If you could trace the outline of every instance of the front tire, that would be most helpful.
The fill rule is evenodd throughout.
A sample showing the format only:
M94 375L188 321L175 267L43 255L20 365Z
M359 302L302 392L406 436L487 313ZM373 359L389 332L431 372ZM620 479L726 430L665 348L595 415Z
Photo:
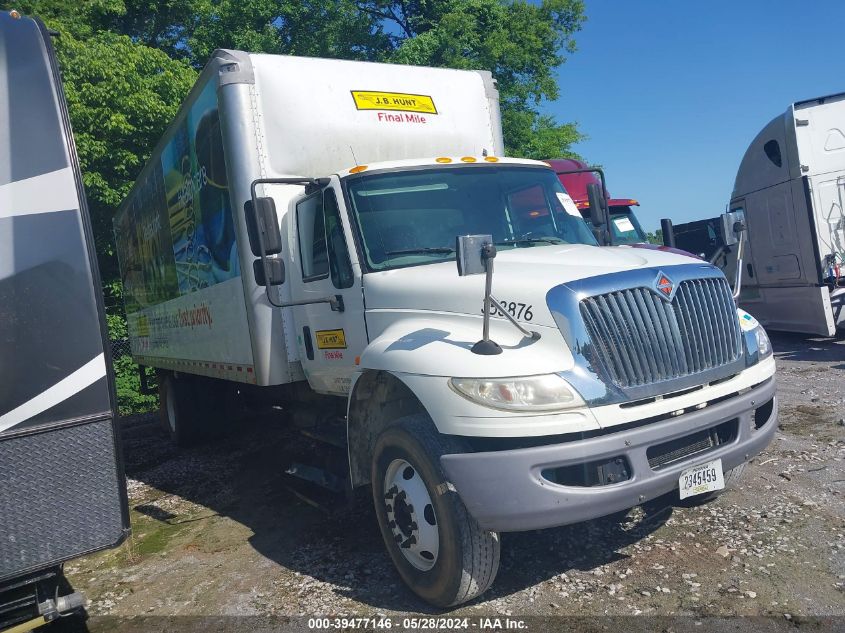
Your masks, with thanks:
M372 489L375 508L381 532L390 556L403 580L413 592L430 604L443 608L467 602L487 590L495 578L499 565L500 543L498 533L482 529L469 513L455 490L448 482L440 464L441 455L462 450L458 442L440 435L426 415L417 415L404 418L381 434L376 443L372 468Z

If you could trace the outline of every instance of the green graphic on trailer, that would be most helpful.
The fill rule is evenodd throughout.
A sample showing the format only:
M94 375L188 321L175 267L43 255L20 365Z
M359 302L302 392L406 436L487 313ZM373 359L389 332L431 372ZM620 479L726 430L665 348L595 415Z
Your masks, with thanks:
M115 229L124 291L124 297L127 313L131 314L143 308L163 302L178 296L178 287L164 191L163 177L160 163L156 162L144 180L140 181L133 195L128 201L123 213L117 217Z
M183 295L237 276L239 272L233 221L231 212L214 83L209 83L193 105L179 129L163 152L161 157L167 205L179 294Z
M117 222L127 312L131 313L221 282L239 276L239 268L214 83L209 83L184 117L144 181L140 182L122 217Z

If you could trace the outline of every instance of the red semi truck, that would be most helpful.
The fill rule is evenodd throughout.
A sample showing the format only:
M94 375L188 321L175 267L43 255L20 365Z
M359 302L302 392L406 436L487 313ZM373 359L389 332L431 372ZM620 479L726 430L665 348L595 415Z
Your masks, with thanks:
M587 185L593 183L601 186L602 182L585 162L574 159L549 159L545 161L557 172L560 181L583 216L589 213L589 203L587 193ZM618 245L642 243L647 242L646 234L642 228L632 208L640 205L637 200L629 198L613 198L606 193L609 215L609 228L612 233L613 244Z

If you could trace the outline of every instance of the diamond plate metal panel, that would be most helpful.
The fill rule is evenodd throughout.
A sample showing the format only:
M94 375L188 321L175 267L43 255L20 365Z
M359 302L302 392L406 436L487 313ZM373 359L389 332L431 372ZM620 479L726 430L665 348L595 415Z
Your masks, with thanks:
M119 475L114 445L114 431L110 419L0 440L0 580L28 570L67 560L83 553L113 545L121 539L123 531L121 488L125 483Z

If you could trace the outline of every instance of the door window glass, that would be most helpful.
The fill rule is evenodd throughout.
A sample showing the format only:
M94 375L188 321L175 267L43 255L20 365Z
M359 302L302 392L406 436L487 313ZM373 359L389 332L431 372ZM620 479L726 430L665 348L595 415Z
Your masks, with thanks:
M339 210L335 193L333 189L326 189L324 198L325 232L327 239L330 272L332 281L335 287L340 289L352 287L353 283L353 275L348 251L341 223Z
M303 281L310 281L327 277L329 270L322 196L318 194L305 199L297 205L297 222Z

